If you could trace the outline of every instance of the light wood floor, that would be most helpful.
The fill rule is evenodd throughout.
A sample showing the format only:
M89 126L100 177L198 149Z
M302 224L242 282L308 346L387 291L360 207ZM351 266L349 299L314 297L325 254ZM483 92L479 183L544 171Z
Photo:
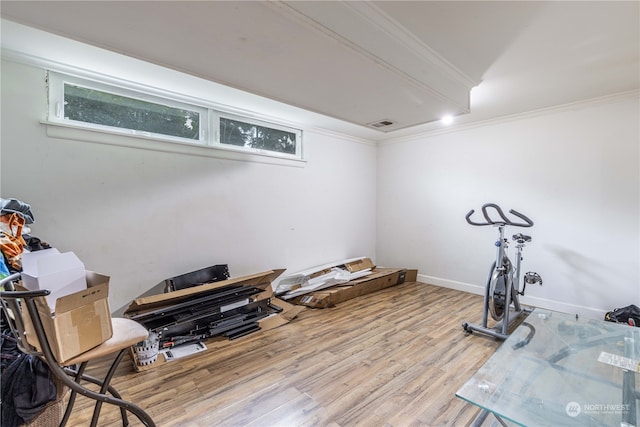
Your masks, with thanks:
M288 427L309 426L330 427L365 426L395 427L414 426L467 426L478 412L477 408L455 397L455 392L499 346L500 342L491 338L465 334L460 325L465 321L480 323L483 297L415 282L410 282L349 301L328 309L307 309L290 323L279 328L241 338L220 351L210 351L168 363L146 372L136 373L129 358L125 359L112 383L125 398L143 407L154 419L158 426L217 426ZM79 396L70 426L86 426L91 416L91 402ZM106 404L102 409L100 426L118 425L118 411ZM143 425L132 415L130 419L132 426ZM94 373L104 368L99 362L94 369Z

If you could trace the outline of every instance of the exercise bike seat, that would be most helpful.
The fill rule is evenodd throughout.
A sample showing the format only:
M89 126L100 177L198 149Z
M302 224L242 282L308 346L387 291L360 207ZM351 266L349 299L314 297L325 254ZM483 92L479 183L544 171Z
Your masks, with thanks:
M531 242L532 240L531 236L525 235L521 233L519 233L512 236L513 240L520 244L526 243L527 242Z

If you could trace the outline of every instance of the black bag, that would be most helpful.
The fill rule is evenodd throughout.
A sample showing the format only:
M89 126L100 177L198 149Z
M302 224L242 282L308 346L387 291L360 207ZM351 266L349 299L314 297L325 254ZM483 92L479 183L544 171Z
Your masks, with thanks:
M617 308L605 314L605 321L627 324L633 326L640 326L640 308L635 305L631 305L621 308Z

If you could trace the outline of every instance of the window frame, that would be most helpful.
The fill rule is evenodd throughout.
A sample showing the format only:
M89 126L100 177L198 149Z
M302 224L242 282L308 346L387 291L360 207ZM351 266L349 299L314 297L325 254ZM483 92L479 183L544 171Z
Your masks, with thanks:
M212 126L216 129L214 141L215 145L223 149L229 150L249 152L261 155L267 155L288 158L302 159L302 130L274 123L239 115L217 111L212 111ZM295 149L295 154L284 153L270 150L248 147L243 147L225 143L221 141L221 118L225 119L238 121L260 127L296 134Z
M140 136L161 141L201 145L206 145L206 126L203 127L202 123L207 123L208 117L208 109L204 107L179 101L168 97L162 97L139 91L96 81L50 71L48 80L49 86L49 98L48 121L54 123L58 123L77 128L135 137ZM198 139L191 139L165 134L125 128L69 119L65 118L64 111L65 88L66 84L80 87L96 91L120 96L173 108L195 111L200 114L200 126Z
M158 142L158 146L150 149L174 152L184 152L185 147L193 146L194 150L188 154L202 155L204 148L246 155L248 161L256 156L277 158L284 160L305 161L302 140L303 130L260 118L257 114L251 117L226 111L220 108L211 101L192 98L159 89L143 87L130 82L123 82L112 79L103 80L48 70L47 75L48 110L46 124L57 125L71 130L76 129L81 130L83 137L78 139L105 143L105 136L87 137L88 133L95 132L106 135L117 145L132 146L131 138ZM198 139L192 139L164 134L118 127L64 118L65 83L72 85L169 107L197 112L200 114L199 124L200 128ZM295 154L283 153L271 150L225 144L220 139L220 118L240 121L253 125L287 132L295 134ZM175 147L161 147L162 143L180 144L184 148L177 151ZM135 144L136 148L149 149L152 145L148 143ZM212 153L212 157L220 157ZM237 158L237 154L230 157Z

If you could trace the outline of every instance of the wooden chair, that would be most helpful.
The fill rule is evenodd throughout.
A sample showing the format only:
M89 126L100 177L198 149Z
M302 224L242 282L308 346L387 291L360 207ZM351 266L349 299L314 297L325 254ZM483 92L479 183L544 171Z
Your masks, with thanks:
M44 297L51 292L47 290L27 291L15 290L14 282L20 280L21 274L17 273L0 280L0 289L5 288L0 293L0 301L12 331L18 341L18 348L24 353L37 356L46 362L55 378L72 390L60 426L64 426L69 419L77 394L96 400L91 426L96 427L102 404L107 403L120 407L123 426L128 426L127 411L133 413L144 425L152 427L156 425L147 413L137 405L123 400L119 393L109 384L121 360L131 346L146 339L149 333L143 326L133 320L121 318L112 318L113 336L102 344L65 362L63 367L57 360L52 351L36 306L35 299ZM101 379L83 373L88 363L114 353L116 355L105 377ZM26 335L24 316L28 316L35 330L36 337L40 344L41 352L27 341L34 338ZM80 384L83 380L101 387L98 393Z

